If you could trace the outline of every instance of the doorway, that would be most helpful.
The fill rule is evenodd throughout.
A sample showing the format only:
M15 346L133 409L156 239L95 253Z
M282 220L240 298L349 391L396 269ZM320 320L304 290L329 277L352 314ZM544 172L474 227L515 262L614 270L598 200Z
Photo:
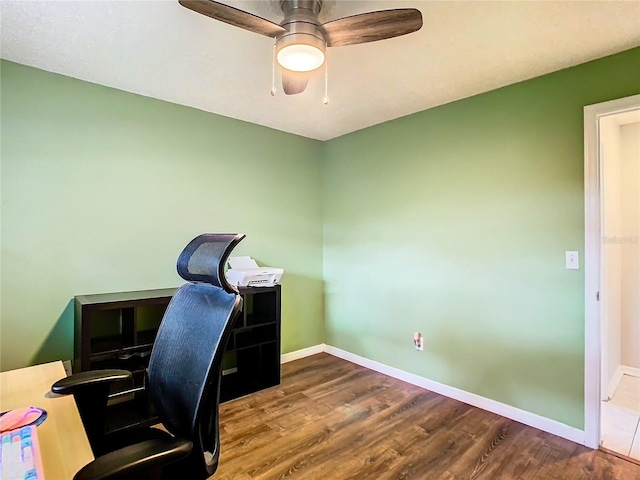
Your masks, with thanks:
M585 444L593 448L600 447L640 460L640 179L640 95L585 107L585 378Z

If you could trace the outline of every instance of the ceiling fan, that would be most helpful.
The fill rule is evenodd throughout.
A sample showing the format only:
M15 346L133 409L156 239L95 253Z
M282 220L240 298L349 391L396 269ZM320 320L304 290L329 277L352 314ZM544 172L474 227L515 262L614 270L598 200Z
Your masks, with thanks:
M374 11L337 19L323 24L317 20L323 4L323 0L279 0L285 18L278 24L252 14L212 0L178 0L181 5L191 10L219 21L276 39L275 49L278 63L281 67L283 90L288 95L300 93L304 91L313 72L324 64L326 47L334 47L361 44L396 37L414 32L422 28L422 15L418 9L409 8Z

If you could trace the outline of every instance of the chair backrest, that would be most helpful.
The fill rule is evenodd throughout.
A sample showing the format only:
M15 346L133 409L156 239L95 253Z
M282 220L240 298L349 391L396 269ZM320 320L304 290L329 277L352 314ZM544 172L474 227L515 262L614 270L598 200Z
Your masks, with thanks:
M235 287L227 282L224 273L224 266L233 248L245 237L241 234L204 234L197 237L185 247L178 260L178 273L188 282L178 289L167 308L155 340L148 369L148 386L150 395L162 424L174 435L191 440L194 445L193 460L210 475L216 470L219 452L218 409L222 359L223 353L237 315L241 311L242 300Z

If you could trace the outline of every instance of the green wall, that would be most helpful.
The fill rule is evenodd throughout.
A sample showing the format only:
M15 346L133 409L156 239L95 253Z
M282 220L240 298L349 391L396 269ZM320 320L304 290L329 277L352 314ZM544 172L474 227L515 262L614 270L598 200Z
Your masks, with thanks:
M577 249L584 261L583 106L640 93L640 47L636 49L375 126L326 142L324 179L324 269L326 309L325 326L326 343L374 360L583 429L584 415L584 270L565 270L564 251ZM425 335L425 352L416 352L411 342L415 330Z
M177 254L192 237L204 231L241 231L249 235L236 252L255 256L263 264L283 267L283 353L324 342L344 350L583 429L584 274L564 269L564 250L579 250L584 261L583 106L640 93L640 47L636 49L382 124L323 143L9 63L2 61L2 235L1 334L2 370L71 355L72 327L71 299L76 294L167 287L181 283L173 269ZM425 335L425 352L416 352L411 345L414 330ZM250 192L263 192L266 184L269 195L258 199Z
M321 219L322 143L247 123L1 61L1 295L1 369L6 370L44 361L73 358L73 295L170 287L183 283L174 270L176 258L186 244L201 232L238 231L248 235L234 253L254 256L263 265L283 267L283 353L323 342L322 223Z

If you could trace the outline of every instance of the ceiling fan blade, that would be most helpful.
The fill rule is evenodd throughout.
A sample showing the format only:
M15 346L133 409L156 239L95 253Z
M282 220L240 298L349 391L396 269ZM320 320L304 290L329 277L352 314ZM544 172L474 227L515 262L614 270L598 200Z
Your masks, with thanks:
M270 21L254 15L245 11L211 0L179 0L179 3L186 8L219 21L260 34L270 37L276 37L279 33L284 33L288 30Z
M335 47L367 43L408 34L419 30L422 26L422 13L416 9L409 8L407 9L395 9L370 12L342 18L325 23L320 28L329 47Z
M312 72L294 72L281 67L282 77L282 83L285 94L292 95L301 93L305 90Z

